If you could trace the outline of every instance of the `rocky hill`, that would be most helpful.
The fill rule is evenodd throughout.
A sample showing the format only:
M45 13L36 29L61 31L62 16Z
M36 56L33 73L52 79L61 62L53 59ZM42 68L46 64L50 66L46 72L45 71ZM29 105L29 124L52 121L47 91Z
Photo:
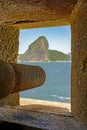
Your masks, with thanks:
M32 43L31 43L29 47L25 52L24 54L20 54L18 57L18 60L21 61L43 61L41 62L50 61L66 61L70 60L70 56L58 51L54 50L49 50L48 47L49 49L49 44L46 38L47 37L41 36L39 38Z
M44 36L40 36L39 38L32 43L31 43L29 47L25 52L24 54L20 55L19 56L19 60L24 61L48 61L49 54L48 49L49 45L47 40Z

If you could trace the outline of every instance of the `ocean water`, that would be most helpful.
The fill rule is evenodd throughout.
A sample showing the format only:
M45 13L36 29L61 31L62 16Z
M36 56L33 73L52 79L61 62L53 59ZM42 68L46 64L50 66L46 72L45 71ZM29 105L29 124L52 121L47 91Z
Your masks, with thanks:
M32 89L25 91L20 92L20 97L25 98L30 98L35 99L46 100L59 102L63 102L70 103L70 97L71 93L70 95L71 87L71 62L18 62L22 64L36 65L40 66L44 69L46 74L46 78L45 82L42 86Z

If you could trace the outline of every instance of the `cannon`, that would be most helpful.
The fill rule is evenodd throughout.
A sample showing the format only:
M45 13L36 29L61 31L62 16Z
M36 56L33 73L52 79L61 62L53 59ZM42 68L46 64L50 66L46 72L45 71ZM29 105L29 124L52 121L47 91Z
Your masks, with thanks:
M3 98L8 95L14 93L18 92L23 91L34 88L39 87L45 82L46 76L45 72L42 67L39 66L19 64L6 62L1 60L0 63L0 99Z

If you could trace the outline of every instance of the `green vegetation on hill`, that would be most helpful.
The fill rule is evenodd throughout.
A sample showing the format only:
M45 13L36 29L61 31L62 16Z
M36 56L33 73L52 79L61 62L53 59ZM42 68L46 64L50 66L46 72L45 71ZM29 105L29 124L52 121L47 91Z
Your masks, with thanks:
M28 61L27 57L24 56L24 54L19 54L18 57L18 61Z
M55 50L49 50L49 61L69 61L70 60L70 56L67 55L59 51Z
M70 61L71 60L71 56L67 55L62 52L55 50L49 50L49 56L48 61ZM27 55L25 58L23 54L20 54L19 56L19 60L22 61L28 61Z

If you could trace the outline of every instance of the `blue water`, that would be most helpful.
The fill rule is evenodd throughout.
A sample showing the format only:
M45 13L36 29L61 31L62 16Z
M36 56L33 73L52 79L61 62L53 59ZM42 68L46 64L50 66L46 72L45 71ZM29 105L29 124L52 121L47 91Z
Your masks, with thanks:
M42 67L45 71L46 75L46 79L45 83L41 86L36 88L25 91L20 92L20 97L27 98L37 99L46 100L59 102L63 102L70 103L70 95L71 83L70 85L71 81L70 82L71 78L71 62L22 62L22 64L37 65Z

